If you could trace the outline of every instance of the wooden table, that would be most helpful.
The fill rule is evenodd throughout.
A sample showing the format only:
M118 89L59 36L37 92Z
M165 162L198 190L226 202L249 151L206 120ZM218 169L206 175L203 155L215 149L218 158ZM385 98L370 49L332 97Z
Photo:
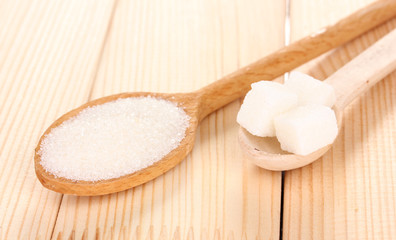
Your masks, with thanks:
M396 239L396 74L390 75L346 110L344 125L334 147L320 160L304 168L282 173L263 170L246 161L238 145L237 137L238 127L235 120L241 101L234 102L212 114L203 121L199 129L194 150L182 163L166 174L141 186L120 193L96 197L79 197L59 194L43 188L35 176L33 162L34 149L39 137L52 121L67 111L95 98L125 91L185 92L197 89L324 26L332 23L373 1L370 0L331 1L301 0L278 1L272 0L191 0L187 1L69 0L0 0L0 239L254 239ZM391 29L396 27L396 20L393 20L345 46L302 66L301 70L323 79Z

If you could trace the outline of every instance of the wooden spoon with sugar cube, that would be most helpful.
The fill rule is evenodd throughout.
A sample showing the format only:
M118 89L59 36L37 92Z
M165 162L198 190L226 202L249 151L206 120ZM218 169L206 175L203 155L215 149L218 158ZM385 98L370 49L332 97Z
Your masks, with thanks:
M45 132L37 145L34 159L36 174L42 185L51 190L66 194L83 195L87 196L100 195L122 191L144 183L157 177L171 169L186 157L193 147L196 130L200 121L209 114L219 108L239 98L248 92L251 83L264 79L271 80L285 73L331 49L347 42L376 26L396 16L396 0L380 0L358 11L335 24L298 41L223 78L195 92L178 94L146 93L124 93L106 97L89 102L74 110L67 113L54 122ZM45 170L41 163L41 143L48 134L64 122L76 116L83 110L90 107L114 101L121 98L138 97L144 97L149 96L164 99L175 103L185 111L191 118L184 137L177 148L171 151L159 161L141 170L126 174L121 177L97 181L72 180L62 177L58 177L53 173Z
M394 30L378 41L324 81L333 86L336 94L336 102L333 108L336 114L337 122L339 127L341 126L343 113L344 108L356 98L364 93L380 80L396 69L396 30ZM293 169L305 166L318 159L330 149L331 144L321 148L305 156L290 153L282 150L277 139L273 137L258 137L251 134L241 127L239 134L240 145L249 159L259 166L266 169L280 171Z

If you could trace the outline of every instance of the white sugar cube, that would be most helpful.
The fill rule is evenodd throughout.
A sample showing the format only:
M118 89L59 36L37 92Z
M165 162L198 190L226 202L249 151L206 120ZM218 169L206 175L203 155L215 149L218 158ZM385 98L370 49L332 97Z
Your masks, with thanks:
M338 131L337 123L334 111L327 106L319 105L306 105L304 106L300 106L282 114L281 114L274 118L274 123L278 140L281 144L282 149L289 152L301 155L307 155L333 142L337 135Z
M310 76L300 72L294 71L290 73L289 78L285 82L285 86L298 94L299 98L299 105L316 104L324 105L330 107L334 105L336 98L334 88L330 85L326 83L316 79Z
M248 93L245 98L237 117L237 122L248 131L252 134L260 137L275 136L275 131L273 123L273 118L277 115L286 111L296 106L298 101L298 96L284 86L282 84L270 81L262 81L252 84L252 89Z

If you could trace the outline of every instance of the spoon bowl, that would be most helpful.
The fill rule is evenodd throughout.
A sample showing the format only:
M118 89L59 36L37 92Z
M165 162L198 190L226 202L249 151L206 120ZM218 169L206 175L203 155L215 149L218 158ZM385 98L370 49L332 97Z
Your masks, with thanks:
M305 156L295 154L282 150L279 142L276 137L260 137L252 135L242 127L239 128L239 142L242 149L248 159L256 165L267 170L278 171L284 171L299 168L309 164L316 160L325 154L332 146L331 144L323 147ZM336 111L337 125L341 127L342 121L342 113L337 113Z
M379 40L324 81L333 86L336 94L336 101L333 109L336 116L338 128L342 127L342 117L344 108L356 98L364 93L379 81L392 72L396 67L396 30L393 30L384 37ZM332 144L323 147L307 155L299 155L288 152L282 150L278 141L275 137L258 137L251 134L240 126L239 135L240 146L248 159L258 166L269 170L282 171L289 170L302 167L313 162L325 154L331 148Z
M134 187L151 180L161 175L175 166L186 157L193 147L198 120L196 111L197 107L192 104L197 102L192 100L194 94L174 94L158 93L137 92L133 93L123 93L100 98L85 104L65 114L55 121L44 133L40 139L36 149L34 158L36 175L43 186L55 191L67 194L88 195L101 195L120 191ZM168 153L164 158L156 162L148 167L136 172L114 179L110 179L98 181L92 181L72 180L61 177L57 177L51 173L47 172L40 163L41 160L39 152L42 141L49 132L67 120L79 114L83 109L113 101L121 98L144 97L148 96L162 99L177 103L179 107L183 108L186 114L190 116L189 126L185 132L185 136L177 148Z

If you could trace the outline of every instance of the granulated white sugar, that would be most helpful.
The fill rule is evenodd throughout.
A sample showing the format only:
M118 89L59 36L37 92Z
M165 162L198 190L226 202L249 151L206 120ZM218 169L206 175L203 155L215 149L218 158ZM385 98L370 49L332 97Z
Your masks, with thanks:
M160 160L179 145L185 136L185 132L189 124L190 117L179 107L175 103L165 100L152 97L140 97L138 98L126 98L117 100L85 109L76 116L64 122L45 136L40 147L41 164L45 170L58 177L62 177L72 180L96 181L115 178L132 173L145 168Z

